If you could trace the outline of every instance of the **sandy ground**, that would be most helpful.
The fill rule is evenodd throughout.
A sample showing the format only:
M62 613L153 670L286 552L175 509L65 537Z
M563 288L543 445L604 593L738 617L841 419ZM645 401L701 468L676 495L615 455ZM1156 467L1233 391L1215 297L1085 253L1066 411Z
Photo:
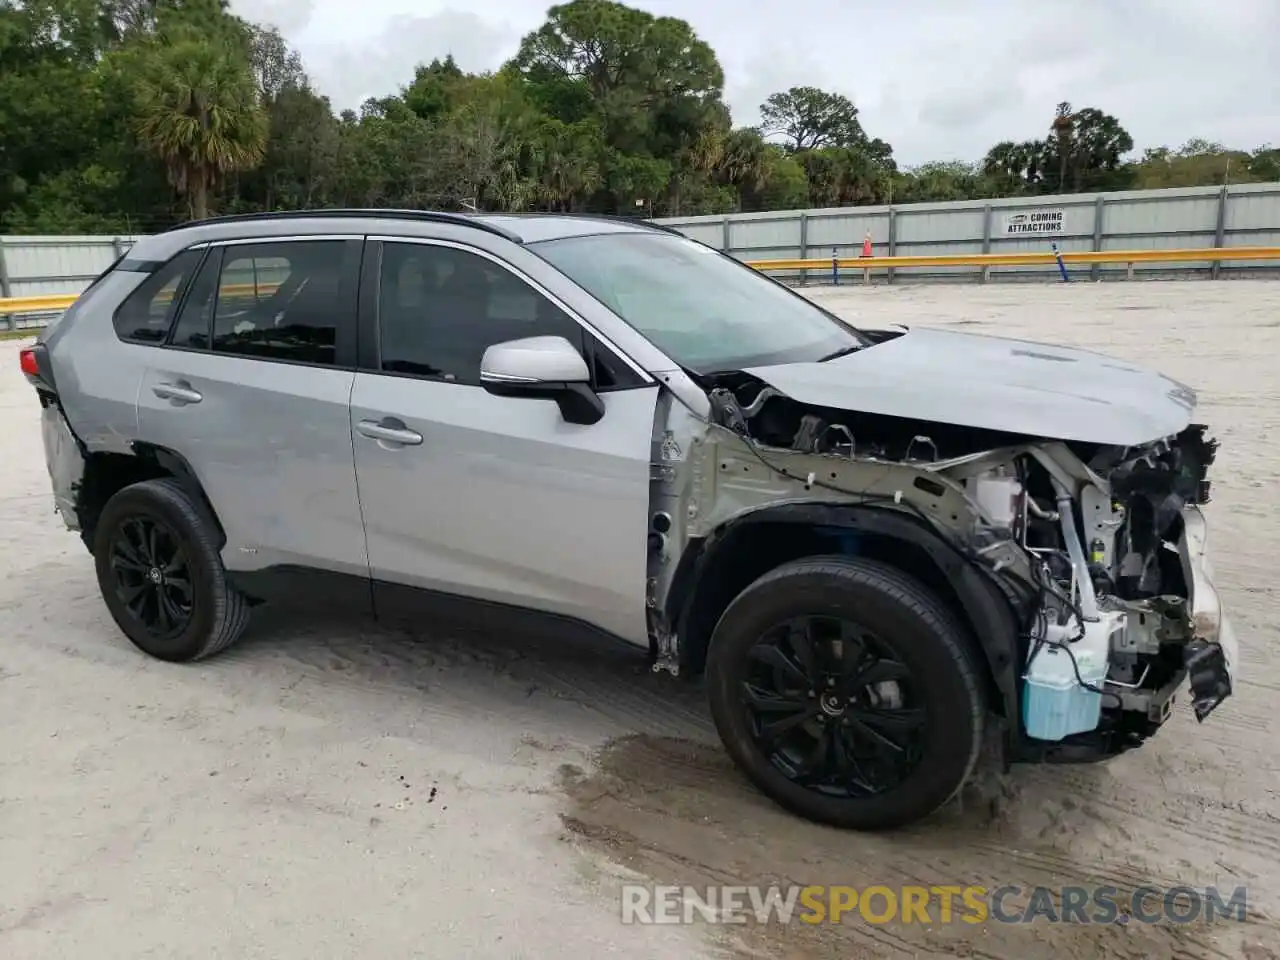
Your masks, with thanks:
M0 343L0 529L5 572L0 599L0 957L272 957L783 957L1180 958L1275 959L1280 948L1280 768L1273 707L1280 692L1280 632L1268 615L1280 602L1271 574L1280 546L1276 479L1280 445L1280 283L1238 282L904 287L815 291L813 296L856 321L937 324L1086 346L1156 366L1201 390L1204 413L1222 442L1209 516L1219 578L1241 637L1246 674L1236 696L1199 727L1186 706L1146 748L1101 767L1016 769L1007 779L985 777L952 808L901 835L870 837L822 829L780 813L738 778L718 749L698 690L648 674L641 657L551 645L530 647L491 637L407 636L363 622L311 622L267 613L233 651L201 666L170 666L139 655L107 620L85 550L52 513L33 395L16 370L17 343ZM617 885L628 878L661 883L981 884L1248 885L1250 922L1187 926L914 925L734 928L621 926Z

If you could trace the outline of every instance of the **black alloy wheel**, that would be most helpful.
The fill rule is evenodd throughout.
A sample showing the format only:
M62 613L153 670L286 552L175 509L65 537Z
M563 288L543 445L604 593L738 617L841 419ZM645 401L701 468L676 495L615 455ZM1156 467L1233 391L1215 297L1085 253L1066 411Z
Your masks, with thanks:
M955 610L906 572L868 558L839 555L804 558L779 565L742 590L721 616L712 636L705 667L712 719L734 764L766 795L782 807L814 821L848 829L877 830L902 826L930 815L961 789L977 761L986 721L985 688L980 671L980 649Z
M179 635L187 628L193 615L194 597L190 566L179 536L160 519L145 515L129 515L117 523L110 541L110 567L114 575L115 594L121 604L156 640L167 640Z
M199 660L223 650L243 634L250 614L250 601L230 582L220 556L222 541L218 524L200 493L173 477L164 477L131 484L110 497L99 515L92 533L96 573L101 594L116 624L138 648L159 659L175 662Z
M748 677L742 681L742 699L750 715L754 743L788 779L834 797L873 797L901 784L921 761L927 713L908 668L888 644L862 626L839 617L805 614L769 629L748 652Z

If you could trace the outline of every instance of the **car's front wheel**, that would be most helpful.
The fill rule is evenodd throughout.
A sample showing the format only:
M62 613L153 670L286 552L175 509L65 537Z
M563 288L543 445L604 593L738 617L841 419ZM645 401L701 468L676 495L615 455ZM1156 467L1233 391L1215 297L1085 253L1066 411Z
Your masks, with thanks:
M160 659L179 662L195 660L215 654L237 640L248 622L249 602L227 580L215 540L216 532L206 512L177 481L166 478L138 482L120 490L105 504L94 529L95 566L101 592L114 621L138 648Z
M857 558L830 556L801 559L768 572L744 590L729 606L715 629L708 653L707 674L711 710L718 732L735 763L772 800L803 817L834 826L870 830L901 826L931 814L961 789L979 754L985 712L983 694L967 634L945 605L922 585L890 566Z

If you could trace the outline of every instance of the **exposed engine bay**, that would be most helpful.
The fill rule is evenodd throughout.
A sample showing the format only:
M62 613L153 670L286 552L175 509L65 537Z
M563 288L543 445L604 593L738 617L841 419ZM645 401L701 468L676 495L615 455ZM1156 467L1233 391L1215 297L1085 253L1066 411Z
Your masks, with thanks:
M1204 532L1199 506L1209 501L1208 471L1218 447L1199 424L1139 447L1118 447L1049 439L801 405L745 373L722 374L709 390L715 426L685 451L666 433L653 488L665 524L651 552L651 597L661 598L671 582L670 555L690 538L711 537L736 519L777 504L822 501L867 504L919 518L997 583L1018 614L1017 699L1026 741L1051 759L1097 759L1136 746L1163 724L1189 675L1196 717L1201 720L1232 692L1229 665L1219 642L1217 596L1209 583L1197 597ZM677 641L655 600L653 631L667 654Z

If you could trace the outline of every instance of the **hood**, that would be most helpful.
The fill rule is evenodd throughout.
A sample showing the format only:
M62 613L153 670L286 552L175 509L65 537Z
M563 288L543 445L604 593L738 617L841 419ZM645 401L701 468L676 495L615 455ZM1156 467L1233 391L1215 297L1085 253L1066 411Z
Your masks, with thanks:
M828 362L782 364L748 368L747 372L800 403L859 412L1015 433L1034 437L1133 447L1181 431L1189 422L1197 402L1192 389L1158 373L1090 351L930 328L911 328L901 335Z

